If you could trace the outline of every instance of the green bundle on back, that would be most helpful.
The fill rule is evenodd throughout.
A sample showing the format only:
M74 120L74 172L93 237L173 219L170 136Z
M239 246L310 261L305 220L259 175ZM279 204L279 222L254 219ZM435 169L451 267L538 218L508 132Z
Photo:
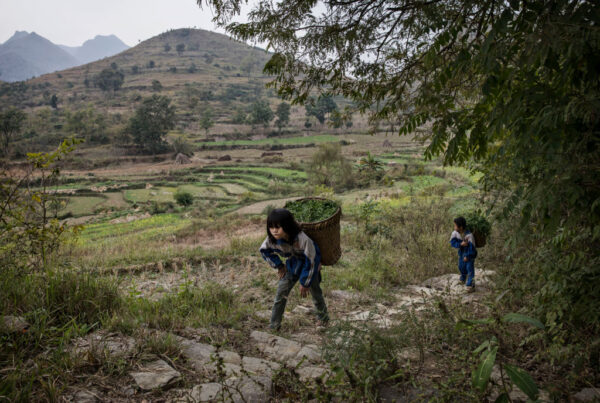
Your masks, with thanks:
M475 239L476 247L481 247L485 246L487 238L491 231L491 225L485 216L478 209L477 211L471 211L464 214L467 224L467 229L472 232Z
M297 222L311 223L325 220L332 216L339 208L338 204L334 201L321 199L312 199L308 198L295 201L290 201L286 203L285 208L289 210L294 216Z

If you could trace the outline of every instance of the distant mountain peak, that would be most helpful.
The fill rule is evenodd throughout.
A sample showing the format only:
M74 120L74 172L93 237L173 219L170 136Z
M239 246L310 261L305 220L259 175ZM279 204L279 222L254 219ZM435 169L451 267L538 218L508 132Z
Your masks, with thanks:
M10 42L13 41L26 37L30 35L29 32L25 31L19 31L17 30L5 43L5 44Z
M82 46L72 47L57 45L34 32L16 31L10 39L0 46L0 70L3 81L18 81L43 74L87 63L120 53L129 47L114 35L98 35L93 39L86 41Z

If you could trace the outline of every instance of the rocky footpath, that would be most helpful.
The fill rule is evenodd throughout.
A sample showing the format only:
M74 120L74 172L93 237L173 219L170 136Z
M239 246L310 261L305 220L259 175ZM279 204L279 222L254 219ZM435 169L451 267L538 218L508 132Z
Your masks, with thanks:
M193 329L174 338L180 347L183 360L176 365L165 357L155 357L139 364L128 373L129 384L122 392L130 398L123 400L152 401L158 390L162 400L180 402L202 402L217 401L240 402L264 402L270 400L273 392L273 377L281 370L293 371L301 382L310 383L327 376L330 370L322 357L319 346L323 336L320 331L293 334L292 339L260 330L249 331L243 348L244 352L231 350L205 342L201 329ZM442 301L483 307L482 301L493 285L494 271L480 269L477 274L476 292L468 293L456 274L447 274L429 279L418 285L410 285L398 290L393 300L386 305L377 303L361 310L360 296L350 291L332 290L327 293L332 305L338 308L334 319L362 325L367 324L382 327L394 326L407 311L418 314ZM102 353L126 358L135 352L137 342L131 337L99 331L77 340L72 347L73 353L79 355ZM383 401L411 401L410 392L416 396L434 396L435 390L415 390L401 393L389 388L380 392ZM109 399L98 390L78 390L70 395L66 400L79 403L119 399ZM399 359L409 362L421 360L428 353L412 348L407 348L400 353ZM589 388L573 396L574 401L597 401L599 389ZM311 308L298 304L286 314L290 323L295 317L312 314ZM510 398L515 402L526 401L526 397L515 388ZM266 329L270 311L259 311L254 315L262 320ZM181 365L195 376L182 383ZM496 367L492 376L492 384L499 383L499 372ZM547 399L547 394L542 393L541 400Z

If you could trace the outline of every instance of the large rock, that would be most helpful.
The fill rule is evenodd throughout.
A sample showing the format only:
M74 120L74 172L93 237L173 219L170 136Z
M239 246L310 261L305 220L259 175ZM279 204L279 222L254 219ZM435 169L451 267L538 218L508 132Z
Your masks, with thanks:
M272 385L271 378L258 376L244 376L237 378L231 378L226 381L227 390L223 391L226 402L227 401L252 403L257 402L267 402L271 393Z
M307 315L311 313L311 308L301 305L297 305L292 311L292 313L302 315Z
M313 380L322 376L327 372L327 369L319 366L304 366L296 369L295 371L299 376L300 381L304 382L306 381Z
M332 290L330 291L329 292L329 296L335 299L346 300L352 300L352 299L356 298L356 294L349 291L341 290Z
M600 402L600 388L584 388L573 396L573 400L576 402Z
M300 343L287 339L264 332L258 331L253 331L250 336L252 340L256 342L257 348L263 353L273 359L280 361L287 361L293 358L298 354L302 347Z
M224 350L217 351L215 347L211 345L181 338L180 341L183 354L186 358L193 366L196 370L207 370L211 372L217 371L217 363L220 357L223 362L223 368L226 374L231 375L235 375L239 374L241 370L242 358L238 353L232 351Z
M304 345L301 349L296 356L295 359L300 360L304 360L304 361L316 363L321 361L321 355L317 346L315 345Z
M180 339L180 343L182 348L182 352L186 359L192 363L196 368L197 364L201 366L207 363L211 362L212 355L216 352L216 348L214 346L185 339Z
M272 311L268 310L264 310L262 311L258 311L254 312L254 315L259 318L265 320L270 320Z
M465 286L460 281L460 277L458 273L453 273L426 279L421 286L433 288L435 290L457 295L465 293ZM492 278L495 272L491 270L475 270L475 280L476 288L489 288L492 284Z
M218 383L207 383L203 384L194 386L192 390L186 398L181 400L183 402L205 402L218 401L221 396L222 385Z
M100 401L96 393L90 391L84 390L80 390L73 395L72 400L73 403L92 403Z
M83 337L75 340L72 350L75 354L82 354L105 353L114 356L126 356L131 354L134 352L136 345L135 340L131 337L122 335L118 333L110 333L103 331L98 331Z
M380 327L388 327L392 325L392 321L388 318L381 315L373 311L355 311L347 314L347 320L351 322L367 322L372 323Z
M8 315L0 317L0 331L3 331L7 333L22 333L26 332L29 327L28 323L23 317L17 316Z
M180 373L175 370L164 361L160 359L149 363L140 369L140 371L130 373L140 388L145 391L161 388L166 385L180 378Z
M243 358L242 365L245 371L251 374L266 376L270 378L276 370L277 371L281 367L278 363L258 358L245 356Z

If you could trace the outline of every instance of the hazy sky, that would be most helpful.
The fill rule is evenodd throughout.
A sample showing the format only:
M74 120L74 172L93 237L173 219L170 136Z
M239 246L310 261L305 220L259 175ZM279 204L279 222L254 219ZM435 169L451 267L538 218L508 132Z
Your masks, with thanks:
M86 40L98 35L114 34L130 46L172 28L195 27L213 31L224 32L217 29L212 22L212 12L209 8L200 9L195 0L0 0L0 43L4 42L13 35L16 30L29 32L33 31L57 44L79 46Z

